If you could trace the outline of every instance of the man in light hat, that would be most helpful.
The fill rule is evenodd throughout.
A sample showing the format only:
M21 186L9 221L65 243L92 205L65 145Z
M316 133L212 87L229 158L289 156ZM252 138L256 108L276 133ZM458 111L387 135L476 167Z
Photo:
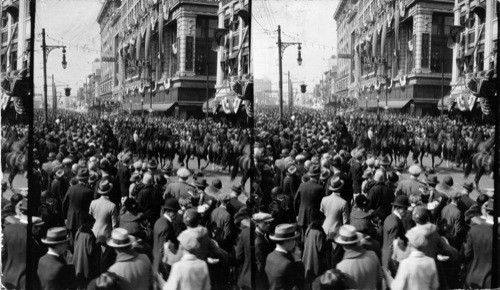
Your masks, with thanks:
M256 261L256 289L268 289L269 283L265 270L267 256L274 250L274 246L272 242L269 241L269 234L271 223L274 220L271 214L260 212L253 215L251 220L255 222L255 242L254 242ZM247 237L250 238L250 235Z
M112 229L117 226L118 213L118 209L116 205L109 200L109 194L114 186L106 179L100 181L96 192L100 195L100 198L92 201L90 205L89 214L92 215L95 220L92 230L97 240L101 245L105 245L107 239L110 237Z
M375 252L367 250L360 246L360 241L363 237L362 233L357 232L353 226L349 225L342 225L334 239L335 243L342 246L345 252L342 260L336 266L336 268L346 275L345 285L347 289L379 289L382 279L381 274L381 265Z
M276 249L268 255L266 260L265 269L269 282L270 289L274 290L281 289L292 289L296 286L296 289L303 289L304 281L304 277L303 266L301 262L295 261L292 254L295 249L296 241L300 234L296 229L296 225L292 224L280 224L275 229L274 233L270 235L270 239L276 243Z
M196 234L190 231L183 231L178 237L180 248L179 250L183 252L182 258L172 266L171 272L166 283L162 288L166 290L173 289L184 289L203 290L211 288L210 276L206 262L198 258L194 253L200 246Z
M218 197L221 192L222 186L222 181L218 178L214 179L213 179L211 183L208 187L206 187L204 191L207 195L217 199Z
M59 168L54 174L54 179L53 179L49 188L53 195L54 195L61 203L69 187L69 183L68 182L64 177L65 171L61 168Z
M65 256L70 238L67 231L64 227L56 227L48 229L46 237L41 242L48 246L48 251L38 262L37 274L40 282L41 289L72 289L75 285L76 280L75 275L74 268L66 263Z
M301 228L304 234L307 228L312 221L312 217L315 212L320 210L321 201L324 195L324 188L318 184L321 170L319 165L312 165L309 170L308 175L311 178L307 182L300 184L299 188L295 196L294 201L294 207L295 211L298 215L297 219L297 223Z
M409 174L410 172L410 177L407 179L403 180L398 183L398 187L396 189L395 194L396 196L400 195L404 195L408 196L412 193L415 192L419 192L422 185L418 179L418 178L422 172L422 170L420 166L415 164L408 169Z
M345 184L343 180L341 180L339 176L334 175L330 180L328 188L330 195L323 197L321 203L320 207L320 211L325 214L325 219L322 226L324 231L329 239L333 239L337 232L340 227L345 224L349 223L349 209L347 203L344 199L340 197L340 191Z
M283 194L289 197L292 201L301 183L299 176L296 173L297 169L293 163L289 163L286 167L286 176L284 177L283 184Z
M172 197L178 199L182 197L186 198L190 197L188 191L195 191L196 189L191 185L187 183L187 179L189 178L190 174L189 170L183 167L178 169L177 174L178 178L179 178L177 182L175 182L167 184L166 190L165 193L165 197L168 198Z
M411 251L409 257L401 261L397 274L394 279L393 279L390 271L386 268L384 272L387 284L392 289L438 289L439 285L437 268L436 263L433 258L426 256L421 250L427 246L427 241L424 235L418 231L413 231L406 234Z
M107 270L114 273L120 278L120 289L127 290L148 290L152 288L153 274L151 263L148 257L144 254L137 253L133 248L133 244L136 239L132 236L129 235L128 231L122 228L117 228L112 231L111 236L106 243L117 252L116 262Z

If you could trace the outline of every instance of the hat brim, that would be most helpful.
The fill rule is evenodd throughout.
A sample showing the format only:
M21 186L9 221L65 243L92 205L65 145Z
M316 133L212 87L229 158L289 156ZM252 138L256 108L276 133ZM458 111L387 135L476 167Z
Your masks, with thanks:
M334 191L336 191L340 189L344 186L344 181L342 180L340 180L340 185L337 187L328 186L328 189Z
M110 189L106 191L102 191L98 189L97 192L97 193L102 195L109 194L113 188L112 185Z
M410 206L410 204L406 204L406 205L394 202L395 203L391 203L392 206L400 207L402 208L406 208Z
M350 241L345 241L341 240L339 235L337 234L334 238L335 243L339 244L340 245L346 245L355 244L359 242L363 237L363 234L356 232L357 237L356 240Z
M272 234L268 237L272 240L277 241L284 241L288 240L297 239L300 235L301 234L297 231L296 230L294 236L289 237L285 237L279 238L281 237L276 237L274 236L276 235Z
M53 245L58 244L65 243L69 241L70 241L70 237L67 237L66 239L59 241L48 241L48 240L43 238L41 239L42 243L49 245Z
M132 245L136 240L137 239L133 236L129 234L129 242L125 244L117 244L113 242L112 238L108 238L106 242L108 246L112 247L113 248L124 248Z

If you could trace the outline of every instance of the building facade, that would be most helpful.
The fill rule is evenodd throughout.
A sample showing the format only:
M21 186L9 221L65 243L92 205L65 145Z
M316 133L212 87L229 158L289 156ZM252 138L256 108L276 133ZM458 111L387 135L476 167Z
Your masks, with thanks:
M215 88L216 91L214 99L209 102L209 108L214 112L222 112L228 114L240 113L240 109L244 106L248 114L252 115L253 95L253 76L250 61L250 25L249 0L223 0L219 2L218 15L218 27L215 37L215 43L217 46L217 76Z
M207 85L209 97L215 94L216 67L217 55L212 49L212 39L217 26L217 17L218 1L210 0L130 0L116 1L106 0L97 20L101 26L101 56L102 66L100 84L101 94L105 96L111 95L111 101L121 102L124 110L135 110L166 111L183 119L192 116L202 115L201 105L207 100Z
M30 25L29 2L28 0L8 0L2 2L1 16L0 20L1 24L1 49L0 53L1 73L10 72L28 67L30 35Z
M454 1L449 0L420 1L416 0L342 0L334 15L338 29L339 74L336 85L336 93L341 98L355 98L359 107L367 110L380 108L391 109L420 116L438 113L437 103L449 92L453 64L452 51L448 45L449 31L453 24L453 13Z
M492 0L456 0L454 10L454 24L453 29L450 33L453 49L453 71L451 84L452 90L444 102L443 106L445 110L468 112L481 112L486 115L492 114L489 107L490 99L496 96L496 82L497 76L496 69L498 50L498 16L496 12L498 1Z

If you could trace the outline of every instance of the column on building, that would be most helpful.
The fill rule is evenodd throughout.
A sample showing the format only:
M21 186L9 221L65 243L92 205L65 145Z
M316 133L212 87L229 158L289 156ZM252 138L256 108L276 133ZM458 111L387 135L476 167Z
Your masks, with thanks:
M187 62L186 54L187 46L187 37L191 37L195 38L196 30L196 16L187 13L182 11L178 20L177 33L180 43L178 44L179 66L179 71L180 75L194 75L194 48L191 48L193 52L192 58L193 66L193 70L187 70L186 62Z
M494 39L493 26L493 21L496 12L494 0L486 0L486 7L485 24L484 22L485 28L484 56L485 57L484 64L484 70L486 71L495 68L490 66L489 57L492 51L492 44L493 44L491 40Z
M460 47L459 44L454 44L453 52L452 73L452 78L451 85L455 84L458 80L459 70L462 69L458 67L456 60L458 58L459 52ZM460 13L461 7L459 3L460 0L455 0L454 13L454 25L459 26L460 24Z
M218 60L216 65L217 69L217 76L216 85L218 86L222 86L223 82L224 74L224 72L220 64L223 58L223 51L224 51L223 47L218 48L217 56L217 60ZM222 4L222 0L219 4L218 17L218 28L223 29L224 27L224 17L225 13Z
M415 66L415 73L430 73L430 56L428 56L429 60L428 61L427 67L422 67L422 59L423 55L422 54L423 34L426 33L431 34L432 29L432 12L424 11L417 9L417 13L414 17L414 23L413 28L414 26L415 43L414 47L415 53L415 60L414 58Z

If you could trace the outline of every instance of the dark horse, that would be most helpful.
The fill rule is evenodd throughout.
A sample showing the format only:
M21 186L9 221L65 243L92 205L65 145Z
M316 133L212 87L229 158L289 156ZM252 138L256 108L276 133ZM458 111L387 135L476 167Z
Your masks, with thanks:
M409 139L407 135L405 135L400 137L401 138L395 140L396 153L395 154L396 162L397 162L401 159L403 159L404 165L405 167L407 164L407 158L411 149L411 147Z
M238 174L239 170L241 170L242 174L241 185L244 190L246 182L253 172L252 169L252 163L253 161L251 157L250 152L251 148L249 143L243 148L243 154L245 155L242 155L234 159L234 163L233 168L231 172L231 177L230 179L232 183Z
M493 169L494 159L494 153L491 154L483 152L477 152L470 157L465 168L464 177L467 178L471 172L473 166L476 173L474 180L475 184L476 182L476 187L479 188L479 182L482 175L486 173L487 174L492 173Z

